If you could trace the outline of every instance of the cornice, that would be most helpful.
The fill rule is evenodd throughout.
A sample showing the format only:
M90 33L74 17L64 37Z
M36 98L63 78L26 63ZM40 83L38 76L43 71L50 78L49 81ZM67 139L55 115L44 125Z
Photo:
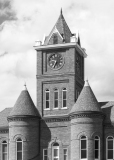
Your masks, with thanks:
M82 112L70 113L69 116L70 114L70 119L81 118L87 118L85 117L94 118L92 117L97 118L104 119L105 117L105 115L103 113L95 111L85 111L87 112Z
M32 121L40 118L37 116L10 116L7 118L8 122L17 121L31 120L32 120Z
M80 53L85 59L87 56L87 55L81 47L75 42L72 42L70 43L57 44L51 45L46 45L34 46L35 50L38 51L46 50L51 49L64 48L74 48L72 47L77 48L81 51Z
M7 128L0 128L0 133L9 133L9 129Z
M36 75L36 77L37 79L50 78L62 77L75 76L75 73L73 72L69 72L71 73L67 73L57 74L49 74L51 75L47 74L48 75L44 74L46 75L42 74L44 75Z
M69 115L61 116L63 115L59 116L55 116L47 117L43 117L42 120L44 120L46 122L57 122L66 121L70 121L70 119Z

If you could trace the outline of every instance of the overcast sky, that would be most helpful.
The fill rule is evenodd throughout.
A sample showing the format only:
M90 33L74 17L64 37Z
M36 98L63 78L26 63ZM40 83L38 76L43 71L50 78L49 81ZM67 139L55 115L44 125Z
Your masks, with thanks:
M35 40L42 40L44 35L48 35L56 22L60 14L60 10L62 6L64 16L73 34L79 31L81 40L81 46L86 49L86 52L88 56L85 61L85 77L88 77L90 85L96 96L99 102L100 101L114 100L114 0L0 0L0 110L5 108L14 106L15 102L23 88L23 84L26 82L30 94L35 104L36 104L36 53L33 47Z

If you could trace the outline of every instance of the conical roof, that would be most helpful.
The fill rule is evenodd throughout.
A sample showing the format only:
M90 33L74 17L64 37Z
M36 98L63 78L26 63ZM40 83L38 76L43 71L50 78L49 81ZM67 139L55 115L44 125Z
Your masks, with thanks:
M15 104L12 110L13 111L11 111L9 116L37 116L39 115L37 110L33 102L27 89L26 90L26 85L24 91L23 89Z
M81 112L94 111L101 112L101 109L97 100L88 82L89 81L86 81L84 86L76 102L72 108L70 112L71 113Z

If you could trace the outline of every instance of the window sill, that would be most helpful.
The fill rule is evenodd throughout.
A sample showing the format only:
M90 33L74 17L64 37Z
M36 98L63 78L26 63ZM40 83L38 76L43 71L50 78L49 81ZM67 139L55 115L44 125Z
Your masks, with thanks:
M46 107L44 110L50 110L50 108L47 109Z
M65 109L69 109L67 107L64 107L60 108L64 110Z

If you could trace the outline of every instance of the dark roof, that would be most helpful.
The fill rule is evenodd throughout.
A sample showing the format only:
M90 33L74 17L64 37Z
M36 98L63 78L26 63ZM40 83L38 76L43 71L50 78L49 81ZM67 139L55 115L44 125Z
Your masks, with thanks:
M0 112L0 128L3 127L1 128L8 127L8 123L7 118L9 115L12 109L13 108L8 108L4 109L4 110Z
M97 100L90 86L89 85L88 81L87 80L76 102L72 108L70 113L80 112L89 111L97 111L99 112L100 111L101 113L101 109Z
M50 34L51 36L55 28L55 26L63 38L65 43L69 43L70 42L70 38L72 35L72 34L66 22L62 13L62 9L59 17L57 21L49 35L46 39L44 44L47 44L49 40L50 36Z
M11 111L9 116L37 116L39 115L37 110L30 96L29 92L25 89L25 90L22 91L15 104L12 110L13 111Z
M109 101L105 102L99 102L100 105L103 112L106 116L105 119L105 123L110 123L114 122L114 101Z

